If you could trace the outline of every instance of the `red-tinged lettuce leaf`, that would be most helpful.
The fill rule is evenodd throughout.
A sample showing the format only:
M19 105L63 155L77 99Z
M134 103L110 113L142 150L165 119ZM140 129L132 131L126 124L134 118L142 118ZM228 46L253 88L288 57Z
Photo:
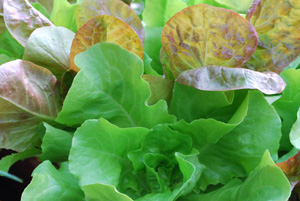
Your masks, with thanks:
M98 15L108 15L113 16L123 21L131 27L136 33L139 37L142 42L144 41L144 29L140 19L139 18L133 10L127 5L121 1L119 0L83 0L78 7L77 7L75 12L77 28L79 29L82 26L89 20L94 17Z
M23 59L44 67L51 71L59 80L64 73L69 70L69 58L71 46L75 34L71 31L63 27L58 27L52 26L54 27L45 27L39 28L34 31L29 38L23 54Z
M212 7L212 6L201 4L199 5L191 6L174 15L165 25L162 34L162 45L170 64L170 70L175 78L183 71L210 65L215 65L229 67L236 67L243 66L248 60L256 49L257 43L257 35L254 27L246 20L238 14L232 11L221 8Z
M291 184L292 188L299 182L300 178L300 150L297 154L287 160L280 163L276 163L276 164L285 174L289 180Z
M28 39L32 32L37 28L47 26L51 26L53 25L49 19L43 15L32 6L28 1L29 0L4 0L4 7L3 5L4 13L4 18L6 26L12 35L21 45L25 47Z
M300 52L300 43L299 39L300 31L300 22L299 18L300 12L300 1L290 0L255 0L253 5L248 12L246 17L254 26L257 32L259 40L257 49L251 58L245 66L245 67L259 71L271 70L271 71L279 73L293 61L297 58Z
M143 46L139 38L135 32L126 23L119 19L115 17L106 15L100 15L91 19L83 26L78 30L76 34L71 47L70 58L70 69L76 72L80 70L74 63L74 59L76 55L84 51L94 44L102 42L109 42L117 44L131 52L134 53L142 59L144 58Z
M152 105L156 103L160 100L164 100L168 103L170 103L172 96L173 89L174 85L174 81L173 80L165 79L161 77L147 74L144 74L142 77L144 80L148 82L151 90L151 95L147 102L150 105Z
M182 72L177 78L176 80L178 83L194 87L201 90L210 91L222 91L244 89L257 89L266 94L276 94L280 93L284 90L286 85L282 78L278 74L271 72L258 72L247 69L239 68L232 68L217 66L207 66L205 67L199 68Z
M56 78L51 72L30 62L20 60L16 60L3 64L0 68L0 75L1 79L0 86L0 148L12 149L17 151L21 151L33 147L39 140L37 133L37 126L43 121L50 121L55 119L61 107L56 86Z

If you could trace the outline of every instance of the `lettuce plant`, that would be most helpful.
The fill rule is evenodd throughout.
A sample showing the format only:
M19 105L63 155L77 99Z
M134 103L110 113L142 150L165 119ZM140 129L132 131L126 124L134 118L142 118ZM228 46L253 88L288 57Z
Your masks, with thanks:
M3 0L3 22L7 28L0 36L0 41L6 41L14 47L3 48L0 43L0 109L0 148L10 149L18 152L0 159L0 175L8 175L9 168L17 161L34 156L39 158L41 162L32 174L32 180L22 194L22 201L43 200L95 200L128 201L215 200L230 201L235 200L264 201L268 200L285 201L289 199L292 190L298 191L299 171L299 83L300 71L296 69L300 63L299 59L300 3L290 0L244 0L239 4L231 0L152 0L138 1L145 10L138 16L130 6L118 0L82 0L72 3L65 0L43 1L34 4L26 0Z

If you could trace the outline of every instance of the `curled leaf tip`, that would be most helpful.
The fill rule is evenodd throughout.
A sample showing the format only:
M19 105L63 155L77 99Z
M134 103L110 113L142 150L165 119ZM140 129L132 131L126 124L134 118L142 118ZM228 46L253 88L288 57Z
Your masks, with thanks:
M258 72L247 69L239 68L232 68L217 66L207 66L205 67L199 68L182 72L177 78L177 82L181 84L191 86L201 90L210 91L222 91L244 89L257 89L266 94L277 94L282 92L287 84L283 80L278 74L271 72Z

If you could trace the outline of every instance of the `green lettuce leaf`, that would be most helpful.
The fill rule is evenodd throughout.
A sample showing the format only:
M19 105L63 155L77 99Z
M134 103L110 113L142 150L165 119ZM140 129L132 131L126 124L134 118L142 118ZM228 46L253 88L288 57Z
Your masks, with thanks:
M15 38L12 37L12 36L6 28L0 35L0 49L1 53L3 53L9 56L9 57L22 58L23 53L24 51L24 47L17 42Z
M238 179L234 179L224 186L216 190L206 194L199 194L201 195L192 194L183 198L178 200L184 201L207 200L234 201L232 200L254 201L281 201L288 200L290 193L290 187L289 183L287 179L280 169L276 166L272 160L267 150L263 155L260 162L250 173L248 177L243 181Z
M176 115L179 120L183 119L187 122L191 122L194 120L201 118L206 118L210 116L210 114L219 109L229 105L232 103L233 99L234 92L232 91L227 92L217 91L214 92L198 90L198 89L192 87L179 84L175 82L172 99L169 110L172 114Z
M258 40L255 28L245 19L235 12L221 8L218 8L203 4L191 6L174 15L165 25L162 32L162 43L163 49L170 63L170 69L164 69L165 73L170 70L175 78L183 71L206 66L212 65L228 67L241 67L249 60L256 48Z
M291 129L290 135L289 135L291 143L295 148L300 149L300 108L297 113L297 119L295 123L293 125Z
M45 161L37 167L32 174L33 178L30 184L26 188L22 194L21 201L45 201L43 200L52 201L64 201L68 200L77 201L84 201L84 194L79 185L78 184L78 180L71 175L69 171L68 163L62 163L58 171L53 165L52 165L50 161Z
M0 65L1 65L10 61L12 61L12 59L8 56L5 54L0 54Z
M244 0L240 1L232 0L213 0L228 9L232 10L239 13L244 13L245 15L252 4L253 2L253 0Z
M66 0L54 0L53 3L53 8L51 14L50 20L52 21L54 25L59 26L61 26L69 29L74 32L78 31L77 30L77 28L75 20L75 10L78 5L79 4L71 4Z
M48 12L44 6L38 2L35 2L31 3L32 6L46 17L49 19L50 19L50 16Z
M193 146L198 149L201 149L210 143L212 144L216 144L221 138L232 130L240 123L241 123L246 114L247 110L244 110L247 108L243 108L238 112L236 114L236 122L229 123L225 123L218 121L214 119L201 119L195 120L191 123L187 123L183 120L179 121L176 123L169 126L174 130L186 134L192 137L193 141Z
M287 85L280 98L272 104L281 118L282 120L282 129L281 148L279 148L283 151L290 151L292 147L289 137L293 124L296 122L297 116L297 111L299 110L300 104L300 92L299 94L300 86L300 82L299 78L300 74L300 70L290 69L289 70L282 71L281 76L286 83Z
M107 185L99 183L93 183L95 184L91 184L83 186L82 187L83 192L84 190L85 196L85 200L88 201L104 201L102 200L109 201L133 201L132 199L125 195L120 193L116 190L114 186L110 185Z
M53 5L53 1L55 0L38 0L38 1L42 6L46 8L47 12L50 13L52 12Z
M183 2L179 0L146 0L145 3L145 8L142 15L143 19L147 27L163 27L168 20L176 13L187 7L187 5ZM147 36L146 39L147 41Z
M37 134L37 126L43 121L54 121L61 107L61 105L56 84L56 79L51 72L30 62L21 60L16 60L3 64L0 68L0 75L1 79L0 86L0 122L1 148L12 149L16 151L22 151L32 147L39 142L39 138Z
M139 148L143 139L149 130L145 128L120 128L103 119L98 120L88 120L75 132L69 159L71 173L75 175L79 180L80 185L83 186L91 184L100 183L104 185L103 188L111 188L109 185L122 188L124 184L124 188L128 188L132 185L136 185L137 180L136 176L132 174L133 169L132 165L127 157L128 152ZM104 191L102 196L106 196Z
M270 150L271 155L274 160L277 160L277 155L281 133L280 131L281 125L280 119L273 107L268 104L261 93L257 92L249 92L249 93L237 112L237 116L233 116L232 122L236 122L239 124L217 141L217 143L199 147L199 162L207 167L206 168L201 177L199 182L199 186L203 191L210 184L215 185L219 183L225 184L230 181L233 177L245 177L257 166L262 156L266 149ZM239 119L243 119L241 123L238 123Z
M173 80L165 79L159 76L149 75L146 74L141 77L148 82L151 90L151 95L147 102L150 105L152 105L156 103L160 100L164 100L168 103L170 103L172 96L173 89L174 85L174 81Z
M65 100L62 111L59 114L57 121L63 124L72 125L70 126L81 124L88 119L96 119L102 117L117 125L122 127L139 126L150 128L160 123L174 123L175 117L168 114L167 110L167 106L164 101L160 101L156 104L152 106L146 106L146 102L150 95L150 89L148 83L141 78L143 71L143 64L140 58L117 45L110 43L100 43L91 47L86 51L80 54L75 59L75 63L82 69L75 78L71 88Z
M205 66L205 67L184 71L178 76L176 80L178 83L194 87L201 90L212 91L222 91L244 89L257 89L266 94L277 94L281 93L284 89L286 85L282 78L278 74L271 72L263 72L263 73L241 68L231 68L219 66Z
M144 50L149 56L152 60L152 64L151 65L155 71L162 75L163 73L162 65L160 61L160 53L159 53L162 46L161 39L161 35L163 27L152 27L146 26L145 29L145 33Z
M11 154L11 155L6 156L2 158L1 157L0 164L0 170L4 172L8 172L11 166L17 162L17 161L22 160L39 155L42 152L38 149L34 148L33 149L29 149L22 152L16 153Z
M31 35L28 40L25 49L23 57L24 60L27 60L44 67L51 71L59 80L64 72L70 69L69 64L70 66L69 58L71 46L75 34L71 31L63 27L56 27L44 27L36 29Z
M31 33L37 28L47 26L53 26L52 22L33 7L28 1L29 0L4 0L3 11L4 9L4 19L6 26L15 39L24 47L25 47L28 39Z
M293 61L297 58L300 52L300 45L298 37L300 33L300 21L298 20L300 13L300 1L280 0L255 0L246 17L254 26L257 32L259 40L257 49L252 56L250 60L246 63L245 67L259 71L263 71L270 70L279 73Z
M232 10L239 13L244 13L245 15L252 4L253 0L245 0L241 1L229 0L180 0L182 1L186 3L187 3L188 6L190 6L198 4L206 4L217 7L220 7Z
M144 141L143 141L141 149L136 150L128 153L128 157L132 162L136 174L144 174L147 188L150 193L136 200L139 201L164 200L172 201L183 195L190 193L196 185L204 168L204 166L199 163L198 156L199 152L196 150L192 150L192 142L190 137L181 133L174 131L166 125L158 125L150 132L146 136Z
M157 70L154 70L151 64L153 60L149 57L145 51L144 54L144 74L148 74L152 75L159 76L161 75L155 71Z
M61 162L66 161L68 160L69 152L71 147L73 134L69 132L58 129L49 125L50 124L44 123L44 126L46 130L45 135L43 138L42 144L41 146L42 150L42 154L39 158L43 161L45 160L49 160L52 162Z
M178 163L179 168L183 176L183 180L182 185L176 188L172 191L168 189L163 192L159 193L151 193L136 200L139 201L147 201L158 200L171 201L176 200L181 196L185 195L191 192L192 191L204 168L199 162L197 157L198 153L199 152L195 151L189 155L184 155L179 153L175 153L175 156ZM160 176L158 171L157 177L158 176Z

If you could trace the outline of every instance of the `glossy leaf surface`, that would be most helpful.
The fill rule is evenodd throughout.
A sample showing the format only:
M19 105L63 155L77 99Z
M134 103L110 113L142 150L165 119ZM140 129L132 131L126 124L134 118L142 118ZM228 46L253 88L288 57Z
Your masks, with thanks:
M298 78L300 75L300 70L291 69L287 69L289 70L286 70L281 73L281 77L283 78L287 85L280 98L273 103L272 104L281 118L282 120L282 127L281 150L288 151L290 151L292 147L289 136L290 136L291 129L294 123L296 122L297 118L297 113L299 109L300 105L300 81Z
M294 147L297 147L295 148L300 149L300 131L299 133L300 129L300 110L298 110L297 115L297 120L293 125L291 129L290 136L289 135L290 139L290 140Z
M99 183L93 183L95 184L91 184L83 186L82 187L83 192L84 190L85 196L85 200L88 201L104 201L102 200L109 201L133 201L133 200L124 194L118 192L115 187L111 185L107 185Z
M282 162L276 164L283 172L289 180L292 188L292 191L295 186L296 186L300 179L300 152L298 151L295 155Z
M69 159L70 161L70 170L79 180L80 185L82 186L95 183L102 183L102 184L118 186L122 177L122 175L133 170L133 166L132 165L127 157L128 152L139 148L143 139L149 130L145 128L120 128L110 123L107 120L101 119L99 120L88 120L75 132Z
M38 149L32 148L34 149L29 149L22 152L16 153L11 154L1 158L0 163L0 170L4 172L8 172L11 166L17 162L18 161L33 157L39 155L41 153L39 149Z
M0 136L1 148L12 149L17 151L21 151L31 147L37 142L39 138L37 135L37 127L40 122L44 120L54 120L56 117L61 107L56 88L56 78L51 73L51 72L30 62L20 60L16 60L3 64L0 68L0 75L1 79L0 88Z
M98 15L107 15L115 17L123 21L131 27L136 33L139 37L142 42L144 41L144 29L140 19L139 18L133 10L127 5L121 1L119 0L83 0L80 4L76 10L76 22L78 30L81 26L82 26L89 20L94 17Z
M148 82L151 90L151 95L149 99L148 100L148 104L151 105L155 104L156 103L160 100L164 100L169 103L171 101L174 83L174 80L164 79L163 78L158 76L150 75L149 75L146 74L141 77Z
M299 18L300 12L300 2L293 0L255 0L246 17L254 26L257 32L259 39L259 41L257 49L246 65L247 68L262 71L270 70L279 73L287 66L298 57L300 50L300 43L299 39L300 29L300 22Z
M21 45L25 47L28 39L31 33L37 28L47 26L53 26L52 22L43 15L32 6L30 4L27 0L4 0L4 7L3 5L4 13L4 17L5 23L8 29L13 36Z
M212 7L204 4L191 6L179 12L168 21L164 27L162 34L162 39L163 49L166 54L170 64L170 70L175 78L183 71L210 65L213 65L229 67L236 67L243 66L248 60L256 49L257 43L257 35L253 26L246 20L235 12L221 8Z
M45 135L43 138L42 145L41 144L42 153L40 157L42 161L46 160L50 160L52 162L63 162L68 160L69 152L71 147L73 135L73 133L58 129L44 122L44 126L46 130Z
M102 117L121 127L141 126L151 128L157 124L164 123L170 123L174 121L175 117L167 113L167 104L162 100L152 106L147 106L146 102L150 95L150 88L147 82L141 78L144 70L142 61L140 58L117 45L112 43L100 43L91 47L86 51L78 55L75 60L76 64L82 69L75 78L67 96L65 100L63 108L57 119L60 123L71 125L77 125L81 124L88 119L96 119Z
M290 187L288 181L282 172L274 163L271 158L269 153L266 151L263 155L260 162L244 181L238 179L234 179L224 186L218 189L213 191L206 194L195 195L192 194L181 199L179 201L211 200L234 201L232 200L257 201L267 201L265 200L279 201L288 200L290 193Z
M205 91L199 90L193 87L188 86L179 84L175 81L173 92L171 103L169 109L170 113L176 115L178 119L183 119L187 122L191 122L198 119L205 118L209 118L210 114L219 109L228 106L232 104L233 98L234 93L230 92L216 91Z
M78 186L78 181L74 176L70 174L69 170L68 163L62 163L60 168L58 170L52 165L50 161L45 161L38 166L34 171L32 175L33 177L30 184L26 188L23 193L21 200L24 201L40 201L44 200L51 201L63 201L67 200L78 201L84 201L84 194L79 185Z
M144 55L143 50L143 46L140 40L134 31L124 22L117 18L111 16L105 15L97 16L89 20L85 25L80 28L76 34L71 47L70 60L70 66L71 70L78 72L79 68L75 65L74 60L75 56L81 52L85 51L87 49L91 46L97 43L104 42L109 42L117 44L129 51L134 53L142 59Z
M75 35L73 32L63 27L44 27L35 30L29 38L24 52L23 59L27 60L44 67L51 71L58 79L62 76L64 72L69 70L69 56L72 42Z
M282 78L278 74L271 72L259 72L241 68L230 68L218 66L207 66L201 68L185 71L178 76L176 80L178 83L194 87L201 90L210 91L224 91L228 90L249 89L257 89L266 94L276 94L280 93L284 90L286 85Z

